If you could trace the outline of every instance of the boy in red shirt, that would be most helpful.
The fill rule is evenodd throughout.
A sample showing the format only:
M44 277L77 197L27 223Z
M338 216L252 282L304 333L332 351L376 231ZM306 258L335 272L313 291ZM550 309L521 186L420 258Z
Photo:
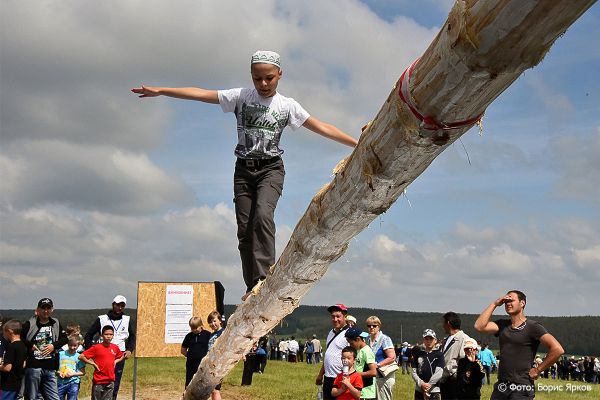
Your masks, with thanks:
M121 361L125 357L117 345L111 343L114 335L114 328L109 325L102 327L101 334L103 342L95 345L82 353L79 357L80 360L94 367L92 393L91 400L112 400L115 380L115 364Z
M356 400L360 399L363 383L361 375L355 371L354 366L357 355L357 351L352 346L347 346L342 351L342 357L343 371L335 378L331 395L335 397L339 400Z

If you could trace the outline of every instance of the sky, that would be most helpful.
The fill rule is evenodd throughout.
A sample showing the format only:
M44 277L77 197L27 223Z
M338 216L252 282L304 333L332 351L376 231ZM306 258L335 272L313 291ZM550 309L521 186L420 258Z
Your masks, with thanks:
M0 309L33 308L40 297L51 296L57 308L107 308L115 294L126 295L129 307L136 307L137 281L222 281L227 305L237 303L244 289L237 245L232 183L236 139L235 118L215 105L165 98L139 99L129 90L140 85L191 86L217 89L250 86L249 59L255 49L274 50L282 55L283 75L278 92L298 100L313 116L335 125L358 139L361 127L374 117L405 68L424 52L444 22L453 2L429 0L421 2L384 0L319 2L261 0L251 1L58 1L2 0L0 18ZM598 315L600 272L600 76L600 6L596 3L560 38L538 66L526 72L485 111L483 135L473 128L437 158L397 202L352 241L347 252L300 303L320 306L341 302L349 306L398 310L477 313L511 288L527 293L529 315ZM276 212L278 255L314 194L332 178L332 169L351 149L302 129L286 129L281 142L286 170L284 192Z

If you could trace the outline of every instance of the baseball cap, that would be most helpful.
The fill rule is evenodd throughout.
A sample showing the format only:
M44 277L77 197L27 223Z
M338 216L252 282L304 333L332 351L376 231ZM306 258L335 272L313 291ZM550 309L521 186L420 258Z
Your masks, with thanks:
M368 333L364 332L361 330L357 328L350 328L345 332L345 337L351 339L355 339L359 337L365 338L368 337Z
M127 303L127 301L125 297L121 295L117 295L113 300L113 303Z
M53 308L53 301L49 298L43 298L39 300L37 308Z
M355 317L351 315L348 315L344 318L348 321L351 321L355 323L356 325L357 321Z
M336 311L340 311L345 314L346 314L348 310L346 306L345 305L341 303L337 303L327 308L327 311L331 313L331 312Z
M410 344L407 342L403 342L402 344L403 346L407 346Z
M431 329L425 329L423 332L422 336L423 338L428 337L438 338L436 336L436 335L435 331Z

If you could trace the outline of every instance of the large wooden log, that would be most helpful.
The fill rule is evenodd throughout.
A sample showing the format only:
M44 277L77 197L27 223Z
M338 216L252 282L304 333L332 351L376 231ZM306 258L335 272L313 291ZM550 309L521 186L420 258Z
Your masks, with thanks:
M393 89L375 119L366 127L355 150L331 182L319 191L298 223L285 249L264 283L229 319L227 328L200 366L185 395L186 400L208 398L213 388L230 371L257 339L266 334L299 305L299 301L326 272L329 265L344 253L350 240L393 204L411 182L421 174L442 151L471 127L476 117L525 70L539 63L557 38L593 4L594 0L470 0L456 2L440 32L415 66L410 80L409 97L416 111L429 119L429 128L419 120L399 96L399 81ZM470 120L465 126L452 130L431 129L431 124L443 125Z

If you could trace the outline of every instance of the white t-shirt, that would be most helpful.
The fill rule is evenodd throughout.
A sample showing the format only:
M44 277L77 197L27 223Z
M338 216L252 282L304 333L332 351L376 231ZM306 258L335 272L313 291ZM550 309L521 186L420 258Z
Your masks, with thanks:
M282 340L279 345L279 350L282 352L287 352L288 348L288 341L286 341Z
M455 335L452 335L448 336L444 344L442 351L445 352L448 347L453 340Z
M238 143L234 152L237 157L247 159L268 159L279 156L284 152L279 148L279 143L283 129L288 125L297 130L311 115L294 99L285 97L278 93L271 97L262 97L255 89L243 88L218 90L218 99L223 111L235 113L237 122Z
M341 359L342 349L349 345L345 335L347 328L345 328L332 340L335 334L333 330L330 331L325 342L329 343L326 349L323 362L324 364L325 377L335 378L338 374L342 372L342 363Z
M299 345L297 341L295 340L290 340L288 343L288 351L293 354L297 354L297 353L299 349Z

